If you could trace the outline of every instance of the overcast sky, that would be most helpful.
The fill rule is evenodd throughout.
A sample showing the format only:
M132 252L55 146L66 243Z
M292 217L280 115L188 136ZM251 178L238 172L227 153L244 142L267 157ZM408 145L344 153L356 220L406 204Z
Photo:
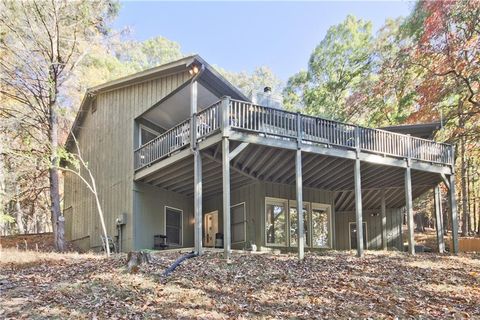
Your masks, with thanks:
M180 43L183 52L187 54L194 53L200 54L208 63L215 64L232 71L252 71L256 66L267 65L284 81L293 74L307 67L308 58L315 47L322 39L329 27L339 23L349 14L372 21L375 30L381 27L387 17L407 16L413 6L412 2L405 1L385 2L374 1L366 2L359 1L349 2L153 2L123 2L119 17L115 22L115 27L120 28L128 26L132 29L132 38L142 40L157 36L163 36Z

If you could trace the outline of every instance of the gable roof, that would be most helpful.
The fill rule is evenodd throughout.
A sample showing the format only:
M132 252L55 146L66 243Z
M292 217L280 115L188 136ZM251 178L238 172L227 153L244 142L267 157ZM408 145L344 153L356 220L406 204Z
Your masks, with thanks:
M73 142L72 134L77 134L94 98L99 93L118 89L161 77L185 71L193 64L196 63L205 67L199 79L207 88L218 95L227 95L235 99L250 101L244 94L221 75L210 65L198 55L191 55L178 60L149 69L130 75L95 86L87 89L68 136L65 145L67 149L71 147Z

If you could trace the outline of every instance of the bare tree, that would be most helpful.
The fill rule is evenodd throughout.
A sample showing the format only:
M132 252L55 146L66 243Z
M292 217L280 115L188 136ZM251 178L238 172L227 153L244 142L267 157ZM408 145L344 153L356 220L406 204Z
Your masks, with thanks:
M108 235L107 231L103 212L95 179L93 174L87 163L82 156L79 144L74 134L72 132L72 137L75 143L76 153L68 152L64 150L60 153L61 159L66 162L66 166L58 167L61 171L69 172L73 174L79 178L93 195L94 196L105 242L106 255L110 257L110 251L108 239ZM83 170L87 174L81 174Z
M109 2L84 0L76 1L59 0L41 1L15 1L1 0L0 5L0 84L0 94L16 103L2 109L4 113L22 123L22 130L28 131L32 138L37 140L41 150L48 158L50 205L55 247L60 251L64 251L64 224L60 206L59 173L59 117L62 112L62 103L66 98L62 95L67 81L72 75L88 51L90 43L97 41L106 31L105 24L117 8Z

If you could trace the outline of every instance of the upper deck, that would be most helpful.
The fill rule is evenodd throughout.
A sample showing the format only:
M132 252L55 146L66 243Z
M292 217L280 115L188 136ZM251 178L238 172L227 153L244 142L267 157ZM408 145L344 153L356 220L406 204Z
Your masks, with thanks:
M257 136L260 140L277 146L297 144L298 146L324 148L333 151L332 155L351 157L353 152L380 156L384 158L401 159L410 159L414 162L439 166L451 166L453 162L453 149L452 145L383 130L368 128L312 116L271 108L233 99L227 97L206 108L190 118L182 122L134 151L134 157L135 171L151 165L190 145L195 138L197 142L204 140L208 137L221 132L235 140L245 134ZM190 135L194 129L195 136Z

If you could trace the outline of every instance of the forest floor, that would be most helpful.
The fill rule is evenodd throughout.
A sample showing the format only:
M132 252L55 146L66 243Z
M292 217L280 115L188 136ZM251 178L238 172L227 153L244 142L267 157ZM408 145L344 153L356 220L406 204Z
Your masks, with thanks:
M143 264L136 274L126 272L126 255L117 255L109 259L97 254L59 254L3 249L0 253L0 319L49 318L71 319L150 318L168 318L235 319L258 318L264 319L283 318L453 318L480 318L480 254L462 254L458 256L431 254L419 254L413 257L397 252L368 252L364 258L356 258L352 252L307 253L304 262L299 262L294 254L283 255L235 253L229 265L222 259L220 253L207 252L204 256L187 260L168 277L162 275L163 271L182 254L173 252L153 254L153 262L147 265Z

